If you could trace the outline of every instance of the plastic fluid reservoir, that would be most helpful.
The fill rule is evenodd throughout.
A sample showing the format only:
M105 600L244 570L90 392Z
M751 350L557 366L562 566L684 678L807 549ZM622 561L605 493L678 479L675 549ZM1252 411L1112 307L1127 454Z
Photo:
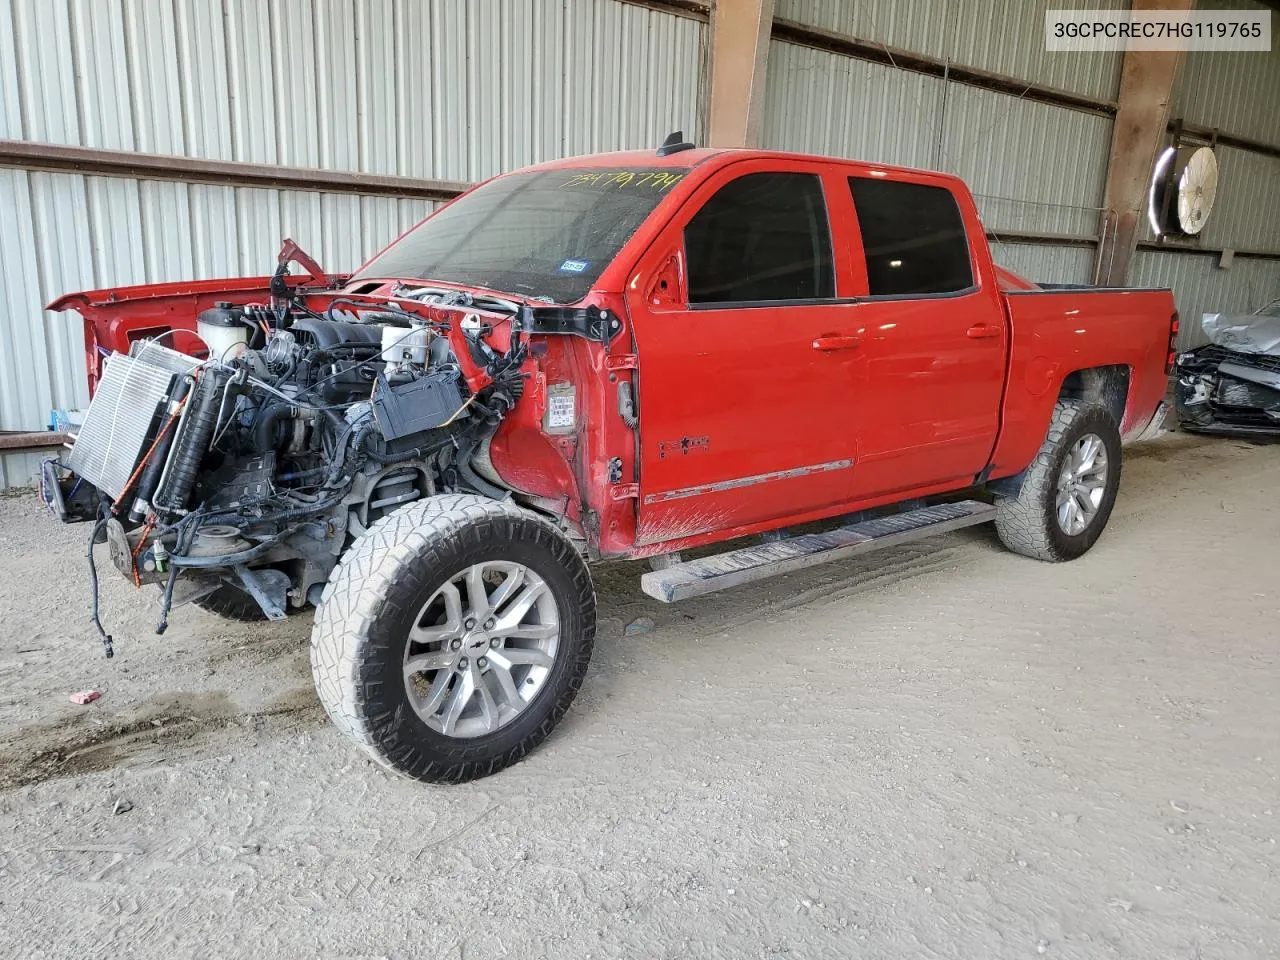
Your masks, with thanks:
M201 312L197 317L197 334L208 345L210 358L223 361L232 359L243 353L247 345L249 331L240 318L240 311L228 302L217 302L213 308Z
M388 364L394 366L409 364L425 365L427 361L429 343L431 334L428 326L416 325L409 328L393 326L384 326L382 330L382 359Z

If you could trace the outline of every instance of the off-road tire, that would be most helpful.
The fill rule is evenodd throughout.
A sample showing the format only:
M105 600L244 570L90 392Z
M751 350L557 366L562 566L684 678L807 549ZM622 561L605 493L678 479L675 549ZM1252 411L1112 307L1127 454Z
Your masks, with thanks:
M470 495L443 495L410 504L376 522L350 547L330 576L318 608L311 643L312 672L319 697L333 723L387 771L426 782L456 783L487 776L523 758L549 735L579 691L592 653L596 623L595 594L586 564L569 539L544 519L513 504ZM541 693L516 717L493 732L469 739L449 737L427 725L410 705L403 681L403 658L409 629L420 609L442 582L466 566L488 560L510 560L526 565L545 580L556 600L562 628L555 660Z
M196 606L208 612L227 620L241 622L260 622L268 619L257 602L245 591L230 585L224 584L210 593L191 602Z
M1116 499L1121 474L1121 438L1112 414L1104 407L1077 399L1060 399L1055 406L1046 439L1035 459L1026 472L1017 496L996 498L996 528L1001 541L1013 552L1044 561L1068 561L1079 557L1090 549L1104 530ZM1108 471L1102 500L1094 518L1080 534L1072 536L1062 531L1056 516L1057 481L1065 460L1076 441L1090 432L1102 439L1108 459Z

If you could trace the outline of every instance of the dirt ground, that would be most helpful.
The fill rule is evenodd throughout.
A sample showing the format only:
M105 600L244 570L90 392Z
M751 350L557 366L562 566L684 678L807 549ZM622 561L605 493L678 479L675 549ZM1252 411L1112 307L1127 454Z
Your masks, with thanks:
M80 958L220 956L362 958L706 957L1245 958L1280 957L1280 665L1277 622L1280 449L1175 435L1128 452L1118 510L1096 550L1071 565L1044 565L1006 553L986 527L669 608L641 596L634 567L605 569L599 587L603 630L583 694L551 740L519 766L475 784L443 789L395 780L371 767L329 727L310 690L307 619L245 628L184 607L165 636L153 635L153 597L110 575L102 602L118 655L106 662L88 629L83 527L53 523L29 496L0 501L0 957ZM624 637L623 625L643 615L656 621L653 632ZM104 694L92 706L72 706L67 695L88 687Z

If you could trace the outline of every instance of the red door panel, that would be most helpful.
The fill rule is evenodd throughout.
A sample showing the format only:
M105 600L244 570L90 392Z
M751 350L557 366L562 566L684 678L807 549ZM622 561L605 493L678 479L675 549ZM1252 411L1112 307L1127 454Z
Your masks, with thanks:
M1000 305L992 292L978 292L952 298L867 301L857 307L865 332L866 382L860 396L865 411L860 420L859 456L854 492L860 498L944 482L969 482L987 463L998 428L1007 343Z
M850 495L855 433L854 385L860 360L850 305L633 313L639 363L640 475L639 542L649 543L766 520L846 501ZM815 343L841 338L848 344L838 349L815 348Z
M856 390L864 363L855 305L832 295L851 289L846 237L840 224L852 207L831 190L843 187L839 177L825 178L823 164L773 159L736 163L704 183L641 259L628 286L627 301L638 359L639 407L639 472L638 543L653 544L699 533L773 520L845 502L850 498L856 449ZM796 233L764 234L753 219L745 237L723 229L704 233L705 219L694 224L690 236L697 249L685 249L686 227L726 187L754 175L803 173L832 224L830 245L834 261L828 278L807 283L801 270L795 283L804 296L789 300L741 300L731 303L689 303L691 283L694 298L717 299L720 291L704 264L743 263L741 290L768 290L791 262L778 253ZM769 211L786 210L779 219L788 220L794 207L781 201Z

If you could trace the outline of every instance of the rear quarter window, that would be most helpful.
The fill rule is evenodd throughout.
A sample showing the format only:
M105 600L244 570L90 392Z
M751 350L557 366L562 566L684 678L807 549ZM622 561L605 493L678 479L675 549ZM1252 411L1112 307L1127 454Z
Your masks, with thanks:
M870 296L904 297L954 293L974 286L966 230L954 195L944 188L929 185L850 176L849 183L853 196L866 262Z

